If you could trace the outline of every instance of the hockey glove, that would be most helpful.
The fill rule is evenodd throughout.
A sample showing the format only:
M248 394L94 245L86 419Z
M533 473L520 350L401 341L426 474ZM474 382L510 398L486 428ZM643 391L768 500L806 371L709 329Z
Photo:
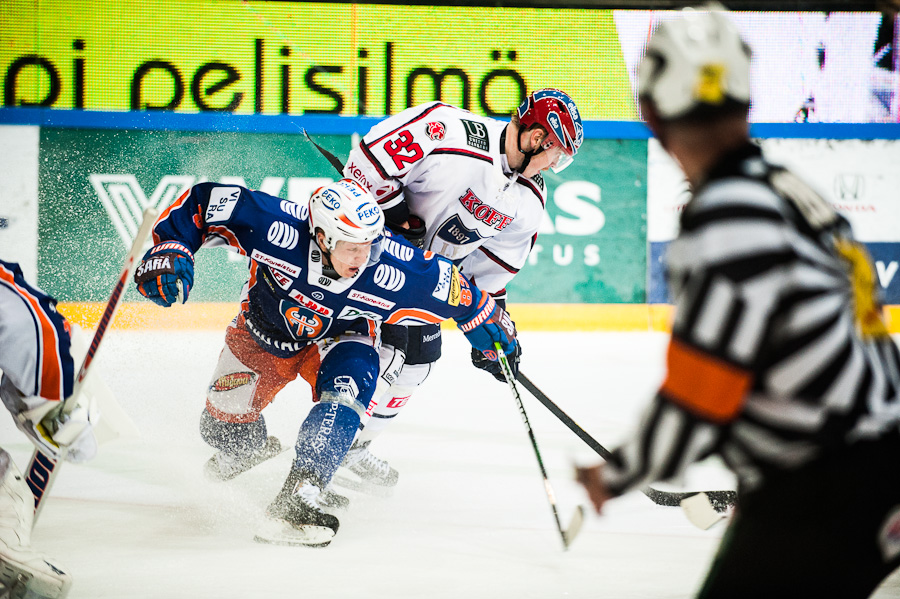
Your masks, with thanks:
M474 366L487 372L499 381L505 383L506 380L499 361L491 361L481 352L472 347L471 354L471 359ZM521 353L521 345L517 343L513 354L507 356L511 368L514 374L517 375Z
M425 223L420 217L410 214L405 224L396 224L389 221L385 224L392 232L402 236L413 245L424 250L426 227Z
M193 283L194 271L194 260L191 251L181 243L171 241L158 244L148 250L135 272L134 280L141 294L160 306L168 307L177 301L186 302Z
M514 356L517 350L516 329L508 314L499 306L491 296L486 293L482 293L478 302L478 309L473 317L468 320L458 322L458 326L463 332L474 349L479 350L490 362L497 362L498 357L494 346L494 342L499 342L504 353L508 356ZM510 365L515 375L517 371L517 361L510 359Z

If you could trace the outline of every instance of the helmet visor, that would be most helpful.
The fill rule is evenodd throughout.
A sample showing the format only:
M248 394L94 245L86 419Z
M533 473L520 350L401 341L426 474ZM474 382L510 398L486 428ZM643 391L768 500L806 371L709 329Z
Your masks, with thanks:
M330 251L332 262L338 262L352 268L358 268L364 265L370 265L377 261L381 253L381 240L383 239L380 235L375 241L358 243L340 240L336 243L334 249Z
M367 266L372 266L378 262L383 251L385 235L379 235L376 239L371 242L371 245L368 259Z
M574 155L569 155L559 146L554 144L544 150L547 154L549 161L549 167L553 172L558 174L567 168L574 160Z

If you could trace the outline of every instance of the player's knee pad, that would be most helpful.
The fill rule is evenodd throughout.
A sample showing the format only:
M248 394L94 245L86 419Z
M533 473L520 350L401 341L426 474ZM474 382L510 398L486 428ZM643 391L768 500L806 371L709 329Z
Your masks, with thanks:
M237 358L226 344L221 353L210 383L207 394L207 408L221 420L251 421L256 419L256 413L265 406L257 406L253 404L259 376Z
M429 375L431 370L431 364L418 364L414 365L404 364L394 384L372 401L374 405L370 405L369 418L363 421L357 442L371 441L378 437L408 402L415 391Z
M200 420L200 431L202 439L209 445L224 452L235 456L247 454L263 446L267 438L267 431L264 418L261 414L257 420L252 422L226 422L215 418L208 410L204 408Z
M353 409L362 418L373 396L379 371L379 359L378 352L367 344L348 341L339 343L329 351L322 361L316 380L316 393L322 402L337 402Z
M395 383L377 400L377 404L372 412L373 418L392 418L403 407L405 406L414 392L427 378L431 370L431 364L404 364Z

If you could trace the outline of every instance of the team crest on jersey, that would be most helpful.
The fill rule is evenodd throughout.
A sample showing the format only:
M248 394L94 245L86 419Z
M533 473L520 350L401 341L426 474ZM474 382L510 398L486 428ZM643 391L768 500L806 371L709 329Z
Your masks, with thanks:
M463 245L479 241L485 238L476 231L465 226L458 215L454 215L437 229L435 236L436 237L455 245Z
M429 122L426 126L426 132L430 139L434 141L439 141L444 139L446 131L446 128L443 122L437 121Z
M331 325L331 318L317 313L311 309L291 302L282 301L279 306L286 326L290 331L294 339L314 338L318 337Z
M223 392L232 390L252 383L255 379L256 375L252 372L237 372L224 375L215 380L210 387L209 391Z

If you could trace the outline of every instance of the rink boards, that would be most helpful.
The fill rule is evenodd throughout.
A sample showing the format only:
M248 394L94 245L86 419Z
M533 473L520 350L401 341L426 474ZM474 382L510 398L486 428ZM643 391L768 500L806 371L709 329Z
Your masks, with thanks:
M206 131L170 131L171 118L147 119L147 129L118 129L135 115L86 115L83 129L70 119L48 125L0 125L0 160L9 168L0 183L0 257L20 262L27 277L61 300L73 319L89 324L98 303L105 302L144 205L166 206L192 185L205 179L252 187L301 203L313 189L336 176L330 165L300 136L276 123L269 133L221 132L217 121ZM636 123L588 122L589 136L575 164L559 176L548 174L545 218L527 263L508 288L519 328L537 330L666 330L669 317L663 267L665 250L676 231L688 190L679 170ZM852 223L857 237L869 247L886 304L900 306L900 169L900 143L895 126L870 127L770 125L762 132L781 136L760 140L770 158L788 164L814 185ZM247 274L246 258L217 247L197 253L195 286L183 317L167 310L163 317L130 289L121 320L127 326L218 328L230 321ZM347 155L355 127L364 130L370 123L359 119L309 119L304 122L317 131L340 130L339 134L316 133L318 140L339 155ZM864 141L847 137L873 134L889 138ZM803 138L811 132L844 139ZM58 111L39 111L42 124ZM272 121L256 119L247 130Z

